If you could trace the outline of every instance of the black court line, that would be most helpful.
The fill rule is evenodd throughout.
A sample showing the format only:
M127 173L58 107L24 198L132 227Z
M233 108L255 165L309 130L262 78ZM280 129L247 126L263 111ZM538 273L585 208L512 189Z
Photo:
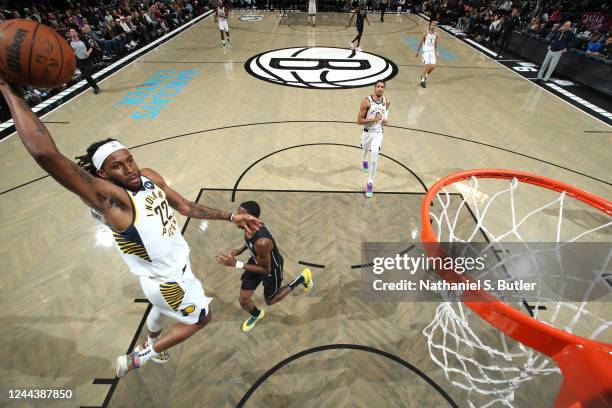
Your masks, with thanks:
M40 121L44 124L68 124L71 122L67 121Z
M298 261L298 264L306 266L309 266L315 268L324 269L325 267L325 265L312 263L303 261Z
M315 146L334 146L349 147L357 149L363 149L359 146L349 145L347 144L333 143L324 142L326 143L313 143L290 146L273 152L266 155L257 160L247 167L238 178L234 186L234 191L232 194L231 201L234 202L235 200L235 192L238 188L239 183L246 174L250 170L256 165L262 161L276 154L289 150L297 148ZM421 185L425 191L427 191L427 187L420 177L413 171L408 167L399 161L387 155L380 153L381 156L386 158L394 162L402 167L412 174Z
M545 306L534 306L530 305L526 299L522 298L521 301L526 310L530 317L534 318L533 309L541 310L547 310ZM475 225L479 225L478 220L470 205L467 202L463 196L463 194L459 194L462 200L466 202L466 207L475 224ZM479 231L488 244L492 243L491 242L487 234L481 226L478 226ZM502 262L499 252L503 252L496 250L495 247L493 252L498 262ZM510 278L517 279L509 273L505 265L502 265L502 268L506 274Z
M612 183L567 167L544 160L522 153L501 147L457 136L420 129L394 125L390 125L389 128L406 130L429 134L475 144L502 151L553 166L607 185L612 186ZM289 120L285 121L258 122L245 124L231 125L222 127L200 130L176 135L151 141L130 147L130 149L134 149L179 138L222 130L252 126L276 124L301 123L328 123L349 124L355 127L355 122L349 121L325 120ZM50 176L46 175L0 192L1 195L25 186Z
M311 354L328 350L356 350L368 352L382 356L391 360L401 365L415 373L426 382L446 400L451 407L458 408L459 406L444 390L441 386L434 381L418 368L399 357L393 354L368 346L353 344L331 344L310 348L297 353L281 361L267 371L259 378L255 382L243 396L236 406L236 408L243 408L246 403L259 386L267 380L272 375L281 368L298 359Z
M96 378L93 380L93 384L104 384L109 385L114 383L115 379L103 378Z
M352 264L351 269L357 269L366 268L374 266L374 264L372 263L367 263L369 264L363 264L353 265ZM403 255L409 252L415 248L417 246L413 244L414 245L411 245L406 249L400 252L398 255ZM423 193L419 193L420 195L425 194Z
M597 133L608 134L612 134L612 131L593 131L585 130L584 133Z
M247 61L140 61L140 63L151 64L228 64L226 63L235 64L243 64Z
M148 303L147 309L146 309L126 352L127 355L132 352L143 328L146 322L146 320L152 308L152 304L149 303L147 299L137 298L133 301L136 303ZM99 407L94 408L107 408L121 378L116 377L113 379L103 379L95 378L92 383L95 384L110 384L111 386L104 400L103 404ZM188 217L181 231L182 234L184 234L192 217ZM200 189L195 202L199 201L205 189ZM87 408L83 406L79 408Z
M475 69L496 70L502 70L505 68L501 67L490 67L468 66L452 66L436 65L436 68L440 68L461 69ZM399 67L414 67L423 68L423 65L411 64L395 64Z
M143 49L135 50L133 54L128 55L129 58L105 73L94 79L99 83L133 62L137 59L142 57L164 44L198 23L207 19L212 13L212 11L205 11L205 12L193 18L195 19L203 15L204 17L196 21L192 20L179 27L177 32L162 40L154 46L143 52L139 52ZM35 116L41 117L85 92L89 89L90 85L86 83L75 90L42 108L38 112L34 112ZM9 136L16 131L14 125L0 131L0 140ZM45 101L40 102L45 104ZM49 99L53 97L52 95Z
M603 273L602 276L603 277L607 285L611 287L612 289L612 273Z

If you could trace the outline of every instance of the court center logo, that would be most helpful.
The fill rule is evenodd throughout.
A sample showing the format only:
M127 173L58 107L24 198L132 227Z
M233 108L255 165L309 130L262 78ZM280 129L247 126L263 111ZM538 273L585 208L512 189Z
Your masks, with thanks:
M263 19L263 15L244 15L237 18L239 19L237 20L250 22L259 21Z
M375 84L379 80L387 81L395 77L398 71L396 64L386 58L366 52L332 47L297 47L270 51L253 56L245 64L245 69L252 75L259 79L279 85L315 89L342 89L362 87Z

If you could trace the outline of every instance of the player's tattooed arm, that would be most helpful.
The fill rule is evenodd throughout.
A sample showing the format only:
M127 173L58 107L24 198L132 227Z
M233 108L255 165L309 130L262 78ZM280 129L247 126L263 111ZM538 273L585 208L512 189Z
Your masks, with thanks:
M78 195L93 207L104 212L110 207L107 197L116 197L118 188L107 181L94 177L86 172L60 152L48 130L23 99L11 87L4 79L0 78L0 90L9 108L19 136L26 149L39 165L44 170L63 186L70 191Z
M184 215L195 218L204 219L229 220L232 215L232 212L213 208L209 207L193 202L188 202L189 209Z
M248 214L235 214L229 211L212 208L186 199L168 185L160 174L149 168L145 168L141 170L141 174L150 179L165 192L167 200L171 207L178 211L181 215L200 219L223 220L230 221L244 229L249 233L258 230L262 224L260 220Z

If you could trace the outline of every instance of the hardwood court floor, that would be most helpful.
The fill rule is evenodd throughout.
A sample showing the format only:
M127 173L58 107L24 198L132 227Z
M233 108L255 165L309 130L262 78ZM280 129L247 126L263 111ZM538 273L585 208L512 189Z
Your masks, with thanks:
M360 191L367 178L360 172L359 127L354 123L360 101L373 87L327 91L285 87L258 80L244 71L244 62L257 53L282 48L306 46L346 47L355 29L278 25L278 15L264 12L262 21L239 21L240 12L233 12L230 19L232 47L222 50L217 27L209 17L102 82L100 96L88 92L44 117L60 149L70 158L82 153L94 141L114 136L131 148L140 167L153 167L182 195L195 200L202 188L214 190L199 197L203 204L236 207L223 189L342 191ZM364 239L411 241L420 237L419 194L378 194L370 201L355 193L257 193L238 192L235 201L255 197L263 202L263 219L272 225L285 253L294 261L287 271L292 276L298 272L298 260L326 265L314 270L317 287L311 296L296 295L274 307L253 333L247 336L238 331L244 316L237 303L238 271L214 265L212 255L240 242L239 231L212 221L204 232L199 220L191 220L185 235L192 248L192 267L214 299L215 322L189 341L172 350L172 360L165 366L149 365L118 383L109 404L116 407L235 406L252 384L277 362L312 347L338 343L357 344L390 353L422 370L463 407L466 395L449 383L429 359L421 331L431 319L434 305L356 302L360 274L350 269ZM48 177L32 182L44 175L14 135L0 143L0 235L2 242L0 365L3 387L72 388L77 400L69 402L26 403L14 406L101 406L109 394L109 384L91 384L94 379L113 379L115 357L126 352L146 309L140 288L83 204ZM420 62L410 45L425 29L427 23L415 16L388 16L382 25L372 14L361 48L396 62L400 71L387 85L386 95L393 101L374 191L421 193L437 179L457 170L481 167L511 168L554 177L605 197L610 197L609 133L584 133L611 129L442 32L441 44L453 58L442 59L426 90L418 86ZM280 369L253 393L247 406L444 406L438 392L398 362L368 351L339 349L310 354ZM122 103L135 88L163 70L198 72L154 119L132 119L139 107ZM516 396L520 406L529 406L529 396L541 389L555 390L559 380L549 377L525 385Z

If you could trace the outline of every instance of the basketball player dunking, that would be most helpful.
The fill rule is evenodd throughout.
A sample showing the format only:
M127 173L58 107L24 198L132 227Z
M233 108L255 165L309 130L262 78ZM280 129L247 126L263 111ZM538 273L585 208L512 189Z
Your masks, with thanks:
M316 13L317 13L316 0L307 0L309 1L308 10L308 15L309 25L312 25L312 27L315 27Z
M222 47L225 47L226 43L225 38L225 34L227 37L227 45L230 45L230 35L228 23L228 20L227 20L229 12L226 0L219 0L218 6L215 10L215 14L214 21L219 23L218 24L222 41Z
M283 276L283 265L284 261L278 249L276 242L264 224L260 229L254 232L245 230L244 238L245 244L224 254L219 254L216 258L218 263L243 270L239 301L243 309L251 315L242 325L242 332L250 332L257 322L263 318L265 314L263 309L258 309L252 301L252 296L256 288L263 282L265 303L270 306L279 302L298 286L303 285L305 291L310 291L314 285L310 269L305 268L300 276L285 286L281 287ZM260 217L260 206L254 201L248 201L241 204L235 214L249 214L254 217ZM250 256L246 264L234 258L242 253L247 249L249 250Z
M422 72L420 85L424 88L426 88L426 83L428 76L436 67L436 57L439 57L438 50L438 37L435 31L437 24L435 21L431 21L428 30L421 39L417 48L417 58L422 45L422 60L424 67L423 74Z
M15 93L4 80L0 77L0 91L8 104L19 136L25 147L40 166L63 186L80 197L92 210L92 214L111 229L117 249L132 273L138 276L142 290L153 307L147 319L149 334L147 342L128 355L119 356L116 361L116 375L121 378L129 371L140 367L151 359L159 363L167 361L166 350L190 337L210 322L212 317L208 305L211 299L206 297L201 283L192 272L189 260L189 247L182 235L172 207L183 215L197 218L227 220L252 233L262 225L259 220L248 214L237 214L207 207L187 200L167 185L161 175L150 169L139 169L129 150L116 140L108 139L91 145L84 156L80 156L78 165L70 160L58 150L49 132L23 99ZM164 336L160 336L162 315L168 316L177 321Z
M391 103L389 99L383 96L385 89L385 81L377 81L375 85L375 93L362 100L358 114L357 123L364 126L361 136L361 145L363 149L363 158L362 167L363 171L368 172L368 181L366 185L365 193L368 198L373 197L373 183L377 168L377 164L378 156L380 152L383 138L383 126L388 125L388 113ZM367 159L368 151L370 151L370 163Z
M363 33L364 25L364 19L370 26L370 23L367 17L367 13L366 8L361 5L359 2L356 7L355 12L352 14L346 27L347 28L350 26L354 18L356 17L356 21L357 35L349 44L351 49L356 49L357 51L361 51L361 48L359 48L361 38Z

